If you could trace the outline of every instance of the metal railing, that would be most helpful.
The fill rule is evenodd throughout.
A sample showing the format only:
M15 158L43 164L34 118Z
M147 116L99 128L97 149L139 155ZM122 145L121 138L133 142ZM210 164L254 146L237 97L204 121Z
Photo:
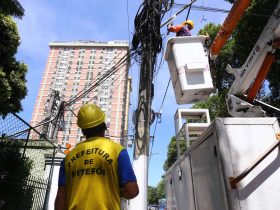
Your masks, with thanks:
M44 124L34 127L33 127L16 114L12 113L4 117L0 116L0 142L1 146L0 163L0 209L9 209L13 210L20 209L30 209L34 210L43 209L47 209L47 205L51 186L51 181L53 172L54 158L56 150L56 146L39 132L39 126L43 126ZM51 163L52 162L50 171L46 175L45 166L45 155L52 155ZM36 134L35 136L41 137L38 139L31 139L31 134ZM28 170L23 169L25 164L30 165ZM35 176L27 175L31 174ZM49 177L46 180L45 177Z
M25 179L22 179L18 176L8 176L6 177L1 177L0 180L0 209L11 210L36 210L43 209L47 188L48 182L47 180L41 179L31 176Z

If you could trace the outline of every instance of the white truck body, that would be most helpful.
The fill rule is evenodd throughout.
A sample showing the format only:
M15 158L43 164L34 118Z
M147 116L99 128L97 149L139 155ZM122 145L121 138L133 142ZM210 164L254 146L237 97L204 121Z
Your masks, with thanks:
M279 141L276 136L280 131L279 125L276 118L217 118L207 129L183 154L166 173L165 178L167 201L167 209L170 210L266 210L280 210L280 161L279 146L266 156L246 177L236 184L236 189L232 189L229 180L230 177L236 177L253 164L266 150Z

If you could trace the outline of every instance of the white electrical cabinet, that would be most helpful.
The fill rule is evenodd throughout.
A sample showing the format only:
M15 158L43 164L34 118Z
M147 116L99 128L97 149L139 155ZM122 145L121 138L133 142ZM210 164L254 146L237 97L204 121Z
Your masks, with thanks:
M205 36L187 36L183 37L178 37L170 38L168 41L165 54L165 59L168 63L169 69L177 103L180 104L194 103L195 102L205 100L214 90L211 77L208 59L207 51L204 45L205 41Z
M183 154L166 173L165 180L167 199L167 209L174 210L263 210L280 210L280 173L279 134L280 130L278 122L276 118L221 118L215 120L208 128Z

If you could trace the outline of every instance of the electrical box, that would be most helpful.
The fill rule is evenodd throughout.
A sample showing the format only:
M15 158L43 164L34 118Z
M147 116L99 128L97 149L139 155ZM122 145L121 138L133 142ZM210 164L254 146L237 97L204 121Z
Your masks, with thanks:
M178 37L170 38L168 41L165 54L165 59L168 63L169 69L177 103L177 104L181 104L194 103L198 101L202 101L208 98L210 94L214 92L214 88L212 82L209 65L207 51L204 45L206 37L204 36L187 36L183 37Z

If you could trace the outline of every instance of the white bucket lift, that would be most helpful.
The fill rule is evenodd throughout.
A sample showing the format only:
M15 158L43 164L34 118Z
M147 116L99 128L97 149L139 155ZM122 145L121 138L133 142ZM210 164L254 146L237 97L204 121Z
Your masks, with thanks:
M196 139L207 129L210 124L210 118L208 109L177 109L177 110L174 116L175 127L177 147L177 155L179 155L180 154L179 141L183 141L182 140L186 141L186 146L189 147L192 141Z
M184 37L175 37L168 40L167 46L165 54L165 59L168 63L169 69L176 98L177 104L181 104L192 103L199 101L205 100L214 90L211 77L208 59L207 51L204 45L206 37L204 36L186 36Z

